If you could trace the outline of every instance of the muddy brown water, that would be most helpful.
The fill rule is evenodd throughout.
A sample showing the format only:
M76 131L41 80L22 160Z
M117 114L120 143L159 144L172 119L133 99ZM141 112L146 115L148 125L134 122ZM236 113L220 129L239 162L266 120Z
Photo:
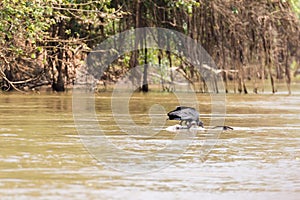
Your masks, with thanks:
M174 138L176 133L172 133L159 129L158 134L144 137L137 135L131 136L123 132L114 121L111 109L111 99L109 93L103 93L96 96L96 111L99 127L104 130L105 139L126 155L127 161L123 158L118 160L114 154L114 161L110 163L97 158L87 149L75 127L72 110L72 94L49 94L31 95L9 94L0 96L0 199L155 199L271 199L299 199L300 193L300 94L287 95L283 94L241 95L227 94L226 99L226 111L225 124L234 127L233 131L222 132L207 155L200 155L205 136L199 132L181 152L177 150L183 140ZM130 113L132 118L137 125L147 125L149 121L148 111L152 104L161 104L167 111L179 105L172 94L153 93L148 95L136 94L130 100ZM206 125L210 123L210 96L198 94L199 104L202 119ZM138 174L124 172L123 162L129 161L131 165L125 163L130 172L134 172L136 166L143 166L150 169ZM170 143L175 146L167 151L156 156L157 151L161 151ZM141 154L150 155L144 160L134 158ZM164 127L173 125L177 122L165 121ZM175 158L169 162L162 162L171 158Z

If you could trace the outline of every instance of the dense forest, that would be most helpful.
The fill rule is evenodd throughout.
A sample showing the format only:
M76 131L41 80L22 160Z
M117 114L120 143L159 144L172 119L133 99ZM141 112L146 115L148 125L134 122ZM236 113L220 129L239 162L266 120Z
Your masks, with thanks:
M194 0L90 0L1 0L0 5L0 86L2 90L7 91L12 90L27 91L44 86L50 86L55 91L63 91L74 84L76 73L76 69L83 65L87 56L95 46L114 34L135 28L150 27L159 27L174 30L184 34L196 41L210 54L221 72L227 92L249 93L250 89L255 93L262 92L268 84L274 94L277 90L276 84L280 82L286 83L288 92L291 93L290 85L293 77L300 74L300 25L300 5L299 0ZM152 60L167 65L170 69L175 67L190 83L198 83L202 81L198 71L181 56L168 51L158 50L152 51L142 50L145 38L141 38L132 45L140 46L139 51L133 51L121 57L109 67L100 79L102 83L106 85L115 82L128 71L138 65L144 64ZM161 34L160 41L169 46L172 40ZM148 84L141 84L141 91L148 92ZM161 90L169 91L168 85L162 85ZM205 88L199 87L196 91L205 92Z

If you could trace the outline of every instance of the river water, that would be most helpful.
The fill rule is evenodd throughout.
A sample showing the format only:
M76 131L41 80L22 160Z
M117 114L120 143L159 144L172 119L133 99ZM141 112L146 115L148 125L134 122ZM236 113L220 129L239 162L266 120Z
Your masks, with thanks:
M111 98L109 93L102 93L95 96L97 122L103 134L99 139L96 134L86 135L78 134L74 121L72 109L72 94L4 94L0 95L0 199L191 199L299 199L300 193L300 94L287 95L283 94L242 95L230 94L226 95L226 111L225 124L234 127L233 131L219 132L213 143L205 143L208 137L206 132L197 133L192 136L187 133L173 133L162 129L177 122L165 121L165 116L157 114L162 126L157 127L151 122L151 130L156 130L156 135L129 134L120 129L114 119L111 106ZM147 114L152 104L159 104L167 111L175 108L178 104L173 94L157 93L145 94L133 94L129 104L131 117L137 126L146 126L152 121ZM209 95L198 94L200 113L205 125L210 123L211 99ZM85 139L89 137L111 144L107 147L102 142L96 149L90 149ZM118 150L107 150L110 146ZM88 132L94 132L87 125Z

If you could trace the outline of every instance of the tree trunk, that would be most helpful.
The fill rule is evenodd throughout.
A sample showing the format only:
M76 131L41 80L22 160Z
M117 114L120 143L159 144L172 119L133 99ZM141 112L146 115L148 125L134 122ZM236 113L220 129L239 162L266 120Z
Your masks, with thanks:
M169 63L170 73L170 81L171 79L170 87L170 91L174 91L175 89L174 82L174 78L172 68L172 63L171 52L169 51L170 47L170 39L168 35L167 38L167 48L168 50L166 52Z
M2 90L8 91L13 90L13 88L9 82L8 81L15 81L14 80L14 78L13 73L11 67L10 65L9 69L7 68L4 70L4 74L7 79L8 80L7 82L5 79L3 82L4 83L2 87Z
M286 81L289 95L290 93L291 95L291 75L290 68L288 60L289 60L289 56L288 47L286 49L285 64L285 71ZM287 43L288 45L288 40Z
M131 70L132 76L132 80L131 80L134 86L138 87L138 90L141 91L140 81L140 77L139 70L134 68L138 66L139 60L138 62L139 54L139 48L141 37L139 34L135 34L134 45L134 49L135 49L132 53L129 63L129 66ZM135 23L135 28L139 28L140 27L141 19L141 9L140 11L141 6L141 2L140 0L136 0L135 3L135 14L133 19Z
M56 80L55 77L53 79L52 88L54 91L61 92L65 91L65 84L62 69L63 71L63 67L64 63L63 64L64 59L64 55L65 51L63 46L59 45L59 49L57 53L58 54L57 57L59 59L57 59L56 67L58 74ZM64 22L61 18L61 21L59 22L58 33L57 32L58 37L63 38L64 38L65 33L64 32ZM56 62L56 61L52 61L52 62Z
M143 34L145 35L143 35L144 37L143 38L145 42L145 46L144 51L145 55L144 56L144 65L143 80L142 90L143 92L147 92L149 91L148 84L148 77L147 79L148 71L148 64L147 57L146 38L146 34L144 29Z

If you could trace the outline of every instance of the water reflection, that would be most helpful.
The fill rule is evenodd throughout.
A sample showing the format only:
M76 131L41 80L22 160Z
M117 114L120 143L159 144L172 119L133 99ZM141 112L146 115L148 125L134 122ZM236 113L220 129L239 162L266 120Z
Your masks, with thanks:
M32 95L24 96L15 94L0 96L0 194L2 199L54 199L63 197L73 199L122 199L126 198L145 199L159 198L163 195L170 199L202 198L207 199L232 199L238 196L248 199L279 199L283 198L292 199L297 199L300 192L300 139L299 135L300 125L299 120L300 96L262 95L245 96L233 95L227 95L227 111L226 124L235 127L236 130L222 133L216 144L209 154L205 156L200 156L206 135L198 133L192 138L187 149L173 162L154 172L140 175L134 175L112 170L106 165L94 159L81 142L74 126L71 95ZM102 94L96 97L96 111L100 126L105 132L105 137L122 151L128 151L137 155L151 153L162 149L171 142L180 146L180 141L174 141L174 136L171 132L163 131L151 137L133 137L121 131L113 119L109 94ZM147 125L149 120L147 112L151 105L158 102L162 104L166 110L171 110L179 103L170 95L153 94L150 98L137 94L131 101L130 112L135 122L141 125ZM199 105L204 124L210 124L210 115L209 96L199 95ZM161 155L158 159L165 160L177 154L179 149L173 148ZM125 157L121 159L131 159L133 165L137 162L144 162L145 167L156 162L146 162L130 157ZM116 157L111 162L122 165ZM166 121L166 126L175 124L174 122Z

